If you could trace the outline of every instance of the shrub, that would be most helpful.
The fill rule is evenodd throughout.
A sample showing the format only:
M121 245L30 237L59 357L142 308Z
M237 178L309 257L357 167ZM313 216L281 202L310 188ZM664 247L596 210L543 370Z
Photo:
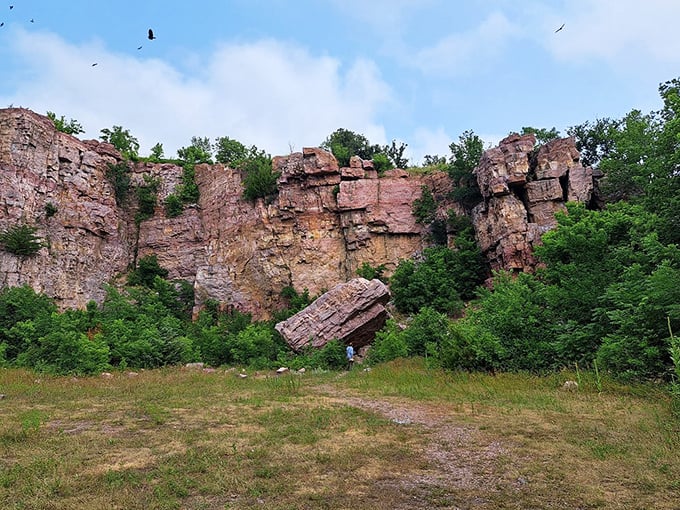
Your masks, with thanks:
M430 189L427 185L421 186L421 196L413 201L412 212L416 219L416 222L423 225L427 225L434 222L437 205L435 198Z
M2 244L5 250L15 255L24 257L33 255L39 251L43 246L42 242L36 234L38 228L27 225L16 225L0 233L0 244Z
M71 118L68 122L63 115L59 118L57 118L55 113L48 111L47 116L54 124L55 128L59 131L71 135L76 135L85 132L81 124L75 120Z
M56 205L51 202L47 202L45 205L45 210L46 218L49 218L55 215L58 211L58 209Z
M154 214L157 201L157 195L160 184L160 180L148 176L144 176L145 184L140 186L137 188L138 212L135 219L138 224L147 219L151 218Z
M469 321L463 319L449 324L448 334L442 341L440 347L440 363L443 368L453 370L465 370L476 371L481 370L494 371L499 368L505 356L503 348L498 338L485 329Z
M399 358L404 358L408 356L409 351L405 336L400 328L393 319L389 319L383 328L375 334L376 336L367 354L367 363L372 364L380 363L390 361Z
M152 254L141 258L138 261L137 268L128 276L128 285L141 285L151 288L153 285L155 277L166 278L169 274L168 270L159 265L156 254Z
M277 183L280 173L273 170L271 157L262 153L243 162L241 166L244 175L243 180L244 191L243 195L246 199L254 201L258 198L264 198L271 195L275 195L278 192Z
M409 356L424 356L438 353L439 347L448 335L449 319L445 314L441 313L430 307L424 307L415 315L406 329L402 332L408 349Z
M470 298L476 287L483 281L486 271L479 249L474 242L462 237L455 251L441 245L423 250L424 260L416 262L412 260L401 261L390 279L390 288L395 306L401 313L417 313L423 306L429 306L443 313L452 314L458 313L462 306L461 297Z
M179 196L173 193L168 195L165 200L164 204L166 216L169 218L177 217L181 215L183 211L183 203Z
M130 187L130 168L126 162L121 162L116 164L109 164L105 174L113 189L116 203L119 207L126 203Z
M378 173L378 175L383 175L385 171L395 168L394 167L393 163L387 155L383 153L379 153L374 155L372 159L375 169Z
M197 203L200 196L199 189L195 181L195 164L186 162L183 165L182 184L178 186L177 193L184 204Z
M356 271L357 275L368 280L379 279L385 283L384 277L383 275L386 268L384 264L380 264L380 265L376 267L372 267L369 263L363 262L361 266Z

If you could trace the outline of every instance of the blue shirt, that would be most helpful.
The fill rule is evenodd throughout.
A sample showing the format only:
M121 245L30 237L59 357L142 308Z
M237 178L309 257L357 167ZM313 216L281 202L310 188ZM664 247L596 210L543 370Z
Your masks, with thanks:
M347 360L353 358L354 354L354 350L352 346L350 345L348 345L346 349Z

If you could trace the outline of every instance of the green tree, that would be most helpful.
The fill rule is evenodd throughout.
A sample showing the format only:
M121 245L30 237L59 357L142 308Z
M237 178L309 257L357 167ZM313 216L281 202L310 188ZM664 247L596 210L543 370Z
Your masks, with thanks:
M536 137L536 140L539 145L545 144L555 139L559 138L560 134L558 130L554 127L550 129L542 128L527 127L523 127L521 131L521 135L532 134Z
M263 198L274 195L278 192L277 184L280 173L273 170L271 157L263 151L259 151L249 157L240 163L240 169L243 173L243 182L244 190L243 195L246 199L254 201L258 198ZM251 155L256 151L251 150Z
M324 142L319 147L328 150L333 153L341 167L345 167L349 166L349 161L351 157L356 155L364 159L372 159L375 154L381 152L380 146L375 145L371 145L369 141L365 136L343 128L339 128L328 136Z
M105 128L100 130L100 139L105 142L113 145L121 154L126 159L136 160L138 158L139 144L138 140L130 134L129 130L125 129L120 126L114 125L111 129Z
M234 139L227 137L220 137L216 139L215 148L217 162L224 164L233 168L237 168L241 162L249 156L249 150L240 142Z
M177 154L179 159L187 163L196 164L205 163L212 164L212 145L209 138L205 137L198 137L194 136L191 140L191 145L178 149Z
M59 131L71 135L75 135L80 134L85 132L80 123L73 119L67 121L63 115L59 118L57 118L55 113L48 111L47 116L54 124L55 128Z
M18 355L26 350L28 346L25 335L18 335L10 333L15 326L20 323L37 321L40 317L49 316L58 310L54 301L46 295L37 293L27 285L19 287L7 287L0 289L0 346L6 360L12 363Z
M144 184L137 187L138 212L135 219L138 224L147 219L151 218L154 214L157 201L157 194L161 184L160 179L144 175Z
M385 145L382 151L388 156L395 168L405 169L408 165L408 158L403 157L408 144L401 142L397 144L396 140L392 140L391 145Z
M434 221L437 208L437 204L435 198L428 185L421 185L421 196L415 199L412 206L412 211L417 223L424 225L428 225Z
M160 162L164 157L164 152L162 143L158 142L158 143L154 145L151 149L151 151L150 160L154 162Z
M390 279L390 288L395 307L402 313L417 313L421 308L428 306L442 313L457 314L463 307L462 296L469 297L473 289L482 282L486 272L479 251L474 242L463 243L461 239L461 246L454 250L441 246L426 248L423 253L423 261L402 260Z
M21 225L16 225L0 232L0 243L6 251L21 257L27 257L35 254L43 247L44 243L37 234L37 227L23 224Z
M449 174L455 185L453 192L453 198L460 203L469 211L482 200L482 198L476 177L473 172L480 162L484 150L483 141L473 131L469 130L460 135L458 143L454 142L450 143L450 148L452 155L450 159Z
M134 271L128 276L128 285L140 285L151 288L153 288L154 280L157 276L164 279L168 276L169 271L161 266L158 262L157 256L154 253L140 258Z
M581 163L585 166L598 167L601 160L607 158L613 152L615 145L615 135L621 126L621 121L608 118L597 119L592 123L587 121L582 124L567 128L567 134L574 137L577 149L579 150Z

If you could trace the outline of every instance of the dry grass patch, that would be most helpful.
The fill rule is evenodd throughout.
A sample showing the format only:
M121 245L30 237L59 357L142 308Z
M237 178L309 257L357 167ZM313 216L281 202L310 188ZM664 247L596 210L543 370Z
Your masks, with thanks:
M246 509L365 508L378 509L439 508L676 508L680 497L679 427L668 412L665 392L652 387L624 387L605 381L600 392L585 373L578 393L560 390L565 374L543 378L506 374L495 376L447 373L427 369L422 362L410 361L376 367L371 372L290 374L278 377L263 373L244 380L226 372L207 373L177 369L142 372L135 378L116 373L114 378L51 378L17 370L0 370L0 392L8 396L0 402L0 509Z

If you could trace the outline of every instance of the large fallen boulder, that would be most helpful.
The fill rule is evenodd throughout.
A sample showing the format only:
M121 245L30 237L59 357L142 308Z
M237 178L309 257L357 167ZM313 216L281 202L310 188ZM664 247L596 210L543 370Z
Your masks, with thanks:
M357 278L345 283L341 283L322 295L307 307L288 319L277 324L275 328L283 337L293 350L299 351L308 346L321 347L330 341L336 339L345 344L352 343L356 350L368 344L375 338L375 333L383 327L388 315L385 305L391 297L387 285L376 279L370 281L363 278Z

